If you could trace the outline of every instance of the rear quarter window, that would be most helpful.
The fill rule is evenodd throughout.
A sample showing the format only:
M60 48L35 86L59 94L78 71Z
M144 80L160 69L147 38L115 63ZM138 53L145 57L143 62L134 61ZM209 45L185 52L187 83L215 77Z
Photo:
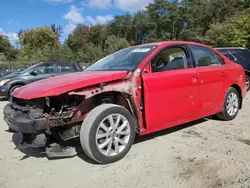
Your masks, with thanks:
M74 70L73 66L71 65L73 64L58 64L57 66L57 70L59 73L66 72L73 72Z
M75 63L74 66L75 70L78 71L82 71L82 69L79 64Z

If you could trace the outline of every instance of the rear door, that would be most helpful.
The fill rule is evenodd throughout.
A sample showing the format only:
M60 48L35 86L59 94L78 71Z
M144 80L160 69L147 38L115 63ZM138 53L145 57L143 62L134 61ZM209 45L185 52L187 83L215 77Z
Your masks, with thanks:
M208 48L194 45L190 45L190 48L193 54L195 61L199 79L199 104L201 105L200 112L201 116L205 116L209 114L211 112L216 111L219 107L221 102L224 101L225 89L225 84L227 75L226 74L226 69L224 60L217 54L212 50Z
M164 49L159 52L151 61L151 67L152 71L147 73L142 74L144 90L145 117L148 128L152 130L155 130L172 126L183 120L197 115L198 99L198 79L196 69L191 66L190 56L187 50L186 46L171 46Z

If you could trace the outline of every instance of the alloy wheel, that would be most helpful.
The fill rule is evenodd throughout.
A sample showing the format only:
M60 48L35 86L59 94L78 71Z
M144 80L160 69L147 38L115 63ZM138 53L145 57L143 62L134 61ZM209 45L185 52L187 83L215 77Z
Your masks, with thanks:
M238 111L239 105L239 101L237 96L236 93L232 92L228 95L227 99L227 103L226 108L227 106L227 112L230 116L234 116Z
M109 157L110 156L115 156L122 152L126 147L130 139L130 136L131 132L129 122L123 115L119 114L111 114L103 119L99 125L96 132L96 139L95 137L97 147L100 152L104 155Z

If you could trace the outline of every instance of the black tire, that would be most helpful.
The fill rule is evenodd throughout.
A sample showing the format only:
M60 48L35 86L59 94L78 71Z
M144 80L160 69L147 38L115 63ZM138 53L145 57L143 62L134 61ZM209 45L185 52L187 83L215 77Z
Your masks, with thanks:
M240 107L241 100L239 96L239 94L235 88L230 87L228 90L224 100L224 103L222 112L215 115L219 118L219 119L227 121L235 119L239 111ZM234 115L230 115L227 109L227 100L229 96L232 93L236 94L238 102L238 105L236 113Z
M23 86L24 85L15 85L11 87L9 91L9 98L11 95L14 91L15 90Z
M247 91L249 91L250 89L250 77L247 75L245 75L247 86Z
M13 129L9 127L8 130L8 132L13 133L18 132Z
M127 154L134 142L136 129L135 128L136 125L133 117L129 111L123 107L117 105L111 104L103 104L99 106L98 106L91 111L87 116L83 122L80 132L80 139L81 145L84 151L90 158L99 163L106 164L115 162L121 159ZM130 129L130 134L128 142L124 149L121 152L114 156L107 156L100 152L98 148L97 147L96 138L96 134L100 123L107 117L112 114L118 114L123 116L128 120Z

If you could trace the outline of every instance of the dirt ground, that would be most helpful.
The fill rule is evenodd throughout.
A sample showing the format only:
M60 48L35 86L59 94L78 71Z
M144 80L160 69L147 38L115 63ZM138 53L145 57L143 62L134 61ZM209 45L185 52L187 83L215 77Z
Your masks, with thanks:
M182 125L176 128L137 138L136 142L126 157L117 163L106 165L99 165L95 164L82 154L73 158L50 160L44 155L42 150L27 149L23 151L14 150L14 142L18 141L19 135L6 132L7 126L3 119L2 111L6 102L0 102L0 141L1 145L0 158L0 188L32 188L53 187L78 188L125 187L156 187L187 188L225 187L246 188L250 187L250 92L245 100L243 108L236 119L230 122L226 122L210 119L200 120L186 125Z

